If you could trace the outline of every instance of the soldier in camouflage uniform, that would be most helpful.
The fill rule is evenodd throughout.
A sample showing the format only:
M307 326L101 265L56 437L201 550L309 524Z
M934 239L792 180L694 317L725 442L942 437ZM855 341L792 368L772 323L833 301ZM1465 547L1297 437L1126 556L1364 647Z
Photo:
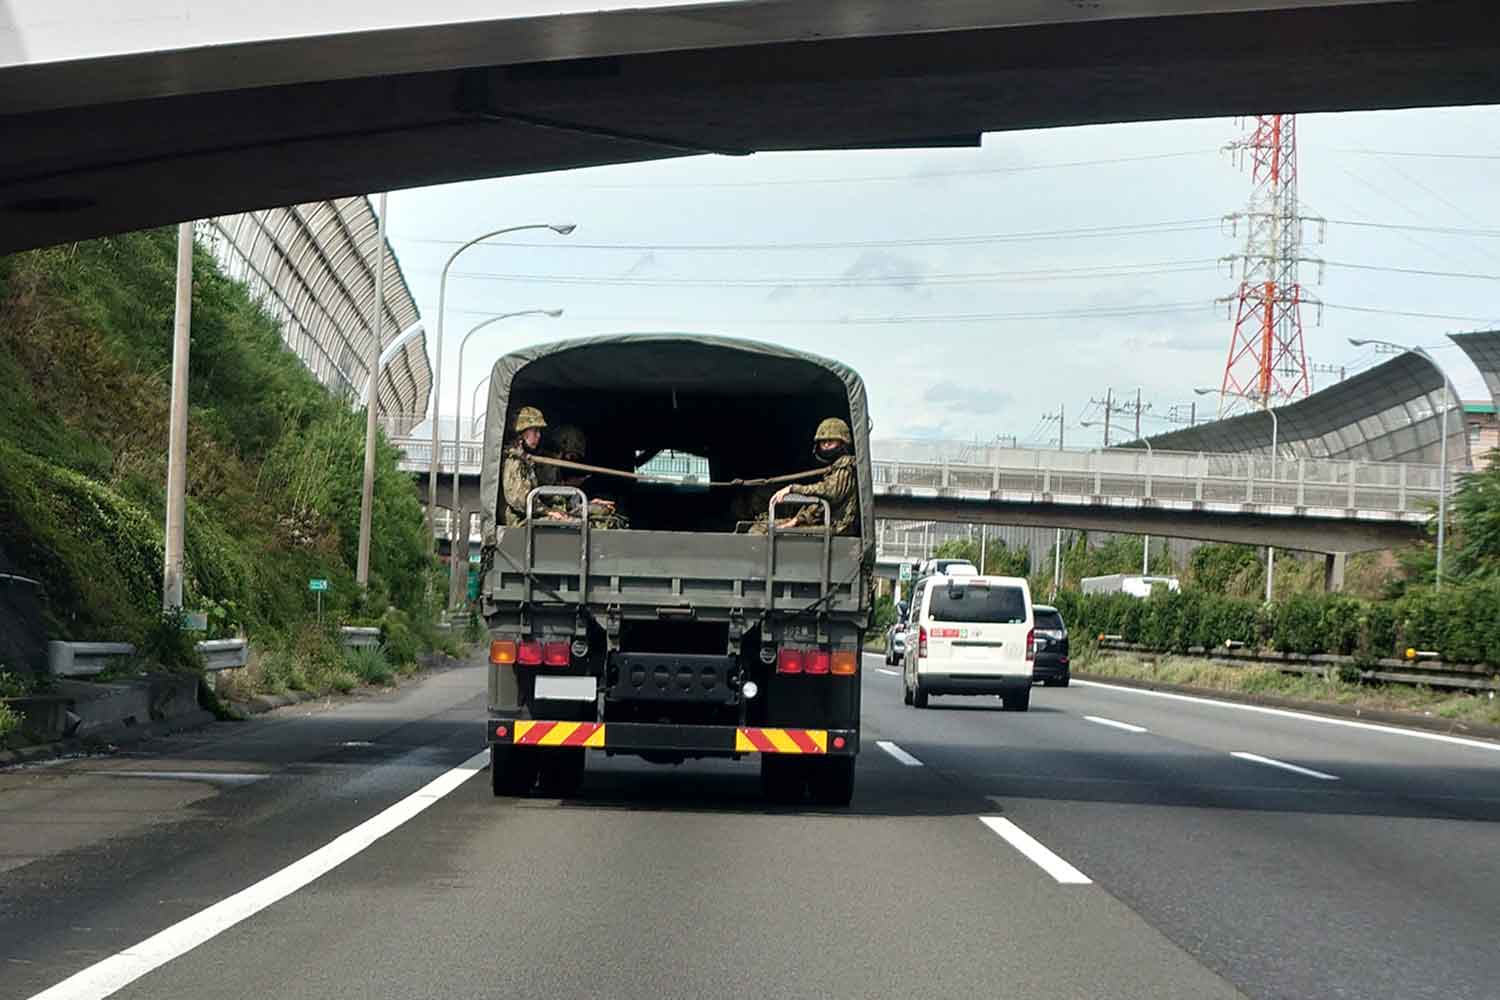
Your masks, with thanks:
M547 426L544 416L538 408L527 406L518 411L513 427L516 437L511 447L506 451L502 466L503 525L516 526L525 523L528 495L540 484L539 469L532 459L540 444L542 432ZM550 518L561 518L564 514L554 509L545 509L545 515Z
M814 436L814 456L819 463L830 465L827 474L813 483L785 485L773 495L772 501L777 503L792 494L823 498L830 506L834 535L852 535L855 531L857 516L857 469L852 453L853 447L852 433L846 420L830 417L820 423ZM820 504L808 504L793 516L777 522L778 529L822 525L823 509ZM751 530L764 531L766 526L762 523Z
M587 454L587 440L581 429L571 425L564 425L555 432L556 457L562 460L577 463L585 462ZM596 528L621 528L629 526L623 516L619 514L613 501L595 498L590 500L589 516L590 526ZM558 485L583 489L591 474L574 470L556 469ZM575 501L565 500L570 517L578 517L578 511Z

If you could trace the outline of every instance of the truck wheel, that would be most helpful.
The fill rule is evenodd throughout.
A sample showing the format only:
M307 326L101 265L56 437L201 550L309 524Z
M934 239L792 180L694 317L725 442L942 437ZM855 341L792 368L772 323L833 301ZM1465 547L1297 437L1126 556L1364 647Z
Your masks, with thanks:
M1027 687L1002 695L1003 709L1008 711L1026 712L1029 707L1031 689Z
M929 693L921 687L920 677L915 681L915 688L912 694L912 704L919 709L925 709L928 707Z
M785 756L773 753L761 755L761 778L763 795L769 801L779 804L797 804L802 800L806 774L802 761L794 756Z
M567 798L576 796L580 791L586 768L586 750L582 748L551 749L541 755L539 771L540 788L543 795Z
M809 761L810 769L808 777L810 796L814 804L832 807L847 807L851 801L854 787L855 771L855 758L851 756L837 756Z
M498 797L518 797L528 795L537 779L537 767L536 752L530 748L497 745L491 745L490 767L493 794Z
M913 703L913 695L910 687L906 685L905 679L903 677L903 704L910 707Z

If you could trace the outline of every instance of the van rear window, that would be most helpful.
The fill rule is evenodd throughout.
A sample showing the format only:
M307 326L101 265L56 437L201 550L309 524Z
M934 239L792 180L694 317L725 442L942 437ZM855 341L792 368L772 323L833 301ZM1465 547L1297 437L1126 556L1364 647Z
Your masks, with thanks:
M1038 629L1061 631L1065 627L1059 612L1055 611L1036 611L1034 617L1034 625Z
M1024 593L1020 588L1004 586L947 586L939 584L933 587L929 613L932 620L950 622L1021 623L1026 621L1026 609Z

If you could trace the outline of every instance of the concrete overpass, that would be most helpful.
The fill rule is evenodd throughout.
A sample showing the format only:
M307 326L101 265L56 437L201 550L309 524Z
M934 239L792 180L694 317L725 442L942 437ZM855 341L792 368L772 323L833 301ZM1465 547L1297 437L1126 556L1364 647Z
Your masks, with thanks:
M1421 537L1437 498L1438 468L1430 465L1294 458L1274 461L1269 455L1147 452L1143 450L1078 451L984 448L952 443L872 441L877 519L1048 527L1185 538L1333 554L1391 548ZM459 446L460 502L465 511L477 511L481 443L465 441ZM402 467L426 485L431 443L420 435L392 439L403 452ZM452 442L443 445L440 497L450 496L454 452Z
M1473 104L1500 101L1500 23L1491 0L1074 0L735 0L695 4L672 0L517 0L498 8L475 0L326 0L313 4L228 4L221 0L7 1L0 13L0 253L176 221L394 188L702 153L973 144L982 131L1210 115Z

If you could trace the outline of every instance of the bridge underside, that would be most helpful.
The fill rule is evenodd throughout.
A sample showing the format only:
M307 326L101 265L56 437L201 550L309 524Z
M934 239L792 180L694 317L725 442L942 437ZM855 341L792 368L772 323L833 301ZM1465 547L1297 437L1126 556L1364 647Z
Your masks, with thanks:
M881 519L1056 528L1182 538L1202 541L1277 547L1290 550L1329 554L1391 549L1418 540L1424 533L1421 525L1408 522L1304 517L1248 512L1240 513L1107 504L1087 505L995 500L933 499L883 495L876 498L876 516Z
M1491 0L1443 0L1107 20L905 34L893 26L883 36L741 45L726 41L786 36L811 7L773 3L701 9L681 22L717 41L677 51L642 51L652 43L620 15L594 15L588 32L562 25L548 35L453 25L0 68L0 253L170 222L386 189L712 152L969 144L983 131L1232 114L1474 104L1500 101L1500 23ZM614 56L561 58L585 44ZM893 5L866 0L893 23L903 23ZM1177 3L1178 10L1226 6ZM1075 13L1098 5L1057 5Z

